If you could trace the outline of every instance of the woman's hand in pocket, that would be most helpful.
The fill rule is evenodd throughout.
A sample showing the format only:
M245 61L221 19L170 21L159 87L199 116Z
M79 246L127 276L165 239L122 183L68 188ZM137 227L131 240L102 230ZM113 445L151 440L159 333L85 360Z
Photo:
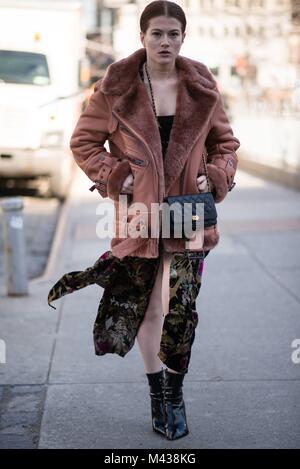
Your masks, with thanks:
M126 178L123 183L123 185L120 193L123 194L132 194L133 192L133 175L131 172Z
M207 192L208 190L208 184L207 179L205 175L202 175L197 178L197 186L199 191L202 192Z

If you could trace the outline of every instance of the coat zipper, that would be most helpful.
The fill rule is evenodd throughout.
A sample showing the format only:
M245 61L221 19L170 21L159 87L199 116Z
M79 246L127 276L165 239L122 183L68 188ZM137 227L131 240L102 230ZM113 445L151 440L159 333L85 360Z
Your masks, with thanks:
M145 162L143 160L131 157L132 156L127 155L128 159L134 164L138 166L142 167L146 166Z
M151 156L154 162L157 171L157 169L155 159L147 143L136 131L126 124L124 122L114 110L112 110L112 114L124 125L125 129L128 128L138 139L142 140L143 143L147 150Z
M125 129L128 128L138 139L142 141L146 149L151 156L152 160L153 160L156 171L157 183L158 195L160 197L159 184L158 170L157 166L156 161L150 148L145 140L130 126L121 118L120 117L113 109L112 113L116 118L118 120L124 125ZM161 210L159 210L159 215L160 225L161 227ZM164 190L163 199L165 196L165 188ZM162 202L159 197L159 204ZM157 240L157 244L158 246L158 242Z

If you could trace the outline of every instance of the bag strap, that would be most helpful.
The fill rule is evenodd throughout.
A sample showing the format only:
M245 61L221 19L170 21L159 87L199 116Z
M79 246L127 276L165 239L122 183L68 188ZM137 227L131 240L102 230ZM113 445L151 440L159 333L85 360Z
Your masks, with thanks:
M205 161L204 153L202 153L202 155L204 166L205 171L206 175L207 183L208 187L208 191L211 192L211 188L208 175L207 166L206 159Z

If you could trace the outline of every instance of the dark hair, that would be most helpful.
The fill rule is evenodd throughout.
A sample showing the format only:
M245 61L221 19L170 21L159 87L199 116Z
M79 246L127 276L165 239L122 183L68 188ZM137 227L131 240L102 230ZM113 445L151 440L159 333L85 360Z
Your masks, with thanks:
M184 33L186 28L186 17L184 12L182 8L177 4L173 2L165 0L156 0L147 5L143 11L140 18L140 30L145 34L148 28L150 20L155 17L160 16L166 16L174 18L178 20L181 24L182 33Z

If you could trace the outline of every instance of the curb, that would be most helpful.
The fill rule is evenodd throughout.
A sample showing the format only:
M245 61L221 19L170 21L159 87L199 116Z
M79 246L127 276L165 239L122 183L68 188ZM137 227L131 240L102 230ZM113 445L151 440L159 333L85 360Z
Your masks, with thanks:
M239 152L238 157L238 168L269 181L278 183L286 187L300 191L300 170L296 170L281 168L269 165L264 164L256 160L250 158L247 153L243 152Z

